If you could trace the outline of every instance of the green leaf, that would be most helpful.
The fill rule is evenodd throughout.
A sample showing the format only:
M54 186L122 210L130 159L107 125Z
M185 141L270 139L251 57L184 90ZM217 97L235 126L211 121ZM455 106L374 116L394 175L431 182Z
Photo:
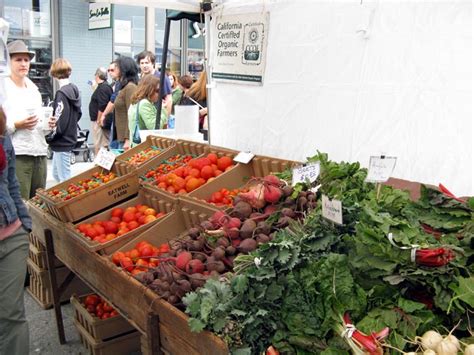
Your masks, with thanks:
M449 287L454 291L455 295L453 299L459 299L466 303L471 307L474 307L474 276L466 278L462 277L457 277L458 285L453 284Z
M205 324L201 321L198 319L194 318L190 318L188 321L188 324L192 332L200 332L204 330L205 326Z
M232 285L232 289L239 294L241 294L247 289L248 285L248 280L247 276L243 275L236 275L236 276L232 278L231 285Z
M398 301L398 306L406 312L411 313L417 310L422 310L426 308L425 304L413 301L400 297Z

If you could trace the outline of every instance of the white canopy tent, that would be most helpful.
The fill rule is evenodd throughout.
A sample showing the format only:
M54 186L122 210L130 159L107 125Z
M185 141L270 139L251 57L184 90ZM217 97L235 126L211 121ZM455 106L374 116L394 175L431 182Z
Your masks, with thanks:
M332 160L360 161L364 165L368 165L370 155L386 154L399 157L393 177L435 184L442 182L457 195L474 195L474 159L472 109L472 4L470 0L408 1L345 0L335 1L283 0L221 0L213 10L213 18L223 15L262 12L270 12L266 68L263 87L215 81L210 86L211 144L285 158L302 160L319 150L328 153ZM165 7L173 3L172 9L191 11L187 6L199 7L199 1L150 1L134 1L149 6ZM207 36L211 71L214 45L209 40L213 36ZM111 0L118 4L123 0ZM209 27L213 32L212 21Z

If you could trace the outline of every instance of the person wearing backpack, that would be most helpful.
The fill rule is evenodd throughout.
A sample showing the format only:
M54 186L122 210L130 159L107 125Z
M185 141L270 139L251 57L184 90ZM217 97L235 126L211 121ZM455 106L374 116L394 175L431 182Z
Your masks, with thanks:
M77 141L77 130L78 122L82 115L81 106L81 100L79 90L76 85L70 82L69 78L71 74L72 70L71 64L64 58L58 58L53 63L50 70L51 76L58 80L60 88L56 93L53 103L53 116L56 121L56 127L45 137L53 152L53 177L58 182L65 181L71 177L70 162L70 157L71 151L75 148Z

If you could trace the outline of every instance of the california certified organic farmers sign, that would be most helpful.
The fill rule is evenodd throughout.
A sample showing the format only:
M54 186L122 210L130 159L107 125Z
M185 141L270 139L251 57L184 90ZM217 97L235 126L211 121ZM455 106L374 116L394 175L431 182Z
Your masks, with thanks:
M220 80L228 80L240 82L262 84L265 67L269 17L269 13L228 15L215 18L214 25L212 64L212 78Z
M89 3L89 30L96 29L111 28L111 16L112 6L111 4L97 3Z

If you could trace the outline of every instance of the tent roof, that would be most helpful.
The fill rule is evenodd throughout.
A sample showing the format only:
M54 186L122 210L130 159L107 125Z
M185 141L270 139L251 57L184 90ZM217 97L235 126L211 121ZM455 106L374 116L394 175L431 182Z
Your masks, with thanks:
M112 4L128 5L143 6L175 10L190 12L200 12L200 0L112 0L104 1L102 0L99 2L108 2ZM98 2L100 1L90 1L93 2Z

